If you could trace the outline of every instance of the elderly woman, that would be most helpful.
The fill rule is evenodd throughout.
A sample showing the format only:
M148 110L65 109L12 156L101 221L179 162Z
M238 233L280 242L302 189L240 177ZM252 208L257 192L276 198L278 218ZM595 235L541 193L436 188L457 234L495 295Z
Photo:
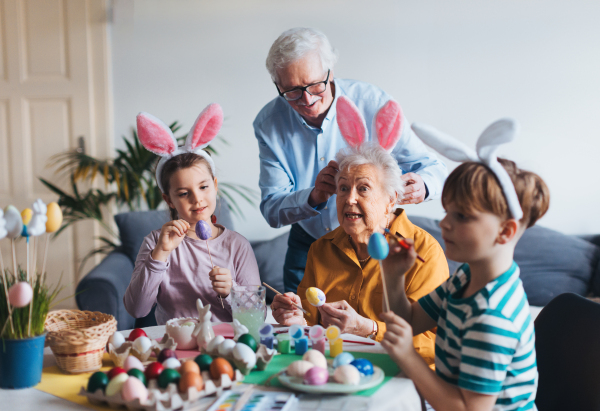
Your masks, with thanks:
M416 251L425 259L426 263L418 262L406 274L406 292L409 299L415 301L432 291L448 277L448 265L442 248L430 234L410 222L402 208L394 209L403 192L400 168L392 156L375 143L366 143L357 148L345 148L335 156L340 168L336 177L337 205L337 216L340 226L313 243L309 250L305 274L298 289L298 295L289 292L281 296L276 296L272 304L274 318L282 325L302 324L313 325L318 323L324 326L335 325L345 332L381 341L387 327L378 317L382 310L383 291L379 262L371 258L367 250L369 237L376 231L381 232L383 227L388 227L394 233L414 241ZM435 332L429 331L414 337L415 348L431 367L434 362L434 348ZM317 287L325 293L328 302L319 308L309 305L305 295L308 287ZM302 312L293 306L292 302L302 305L311 315L304 318Z

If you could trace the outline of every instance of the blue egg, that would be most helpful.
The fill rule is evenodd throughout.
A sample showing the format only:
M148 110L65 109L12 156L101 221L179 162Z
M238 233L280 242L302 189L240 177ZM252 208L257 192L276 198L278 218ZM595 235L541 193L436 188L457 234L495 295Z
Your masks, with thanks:
M371 235L369 240L368 247L368 252L371 257L377 260L383 260L388 256L389 252L389 245L386 239L383 234L376 232Z
M348 352L342 352L342 353L336 356L333 361L333 367L336 368L342 365L347 365L351 363L355 359L353 355Z
M357 359L349 363L354 366L355 366L362 375L369 376L373 374L374 373L374 369L372 364L369 360L365 359Z

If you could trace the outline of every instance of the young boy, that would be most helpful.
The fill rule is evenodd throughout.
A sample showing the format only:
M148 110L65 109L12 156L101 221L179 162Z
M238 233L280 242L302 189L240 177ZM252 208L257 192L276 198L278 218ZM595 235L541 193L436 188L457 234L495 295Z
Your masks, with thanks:
M465 262L447 281L430 294L411 304L404 293L404 272L414 264L416 251L411 247L408 251L392 244L389 257L383 262L393 312L381 313L387 329L382 345L405 373L413 380L418 390L436 411L453 410L534 410L538 376L536 364L534 330L527 300L519 274L519 268L513 260L514 249L523 232L545 214L549 205L549 191L542 179L534 173L519 170L512 161L497 159L512 181L523 215L518 221L514 218L499 179L491 168L479 162L465 162L450 174L443 189L442 202L447 214L440 224L448 259ZM435 372L431 371L413 349L412 336L437 326Z

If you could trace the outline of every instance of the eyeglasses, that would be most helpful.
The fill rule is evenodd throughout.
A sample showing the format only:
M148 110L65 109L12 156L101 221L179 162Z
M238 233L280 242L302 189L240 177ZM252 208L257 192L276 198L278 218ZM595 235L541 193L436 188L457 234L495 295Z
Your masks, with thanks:
M291 90L281 92L279 88L275 82L275 84L280 96L284 97L288 101L292 101L299 100L302 96L305 91L311 95L318 95L324 93L326 89L330 74L330 70L328 70L327 76L325 80L323 81L311 84L304 87L297 87Z

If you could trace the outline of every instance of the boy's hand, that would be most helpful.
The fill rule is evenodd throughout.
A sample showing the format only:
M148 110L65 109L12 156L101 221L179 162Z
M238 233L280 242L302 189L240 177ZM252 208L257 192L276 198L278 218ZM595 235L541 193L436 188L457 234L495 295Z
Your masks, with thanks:
M179 246L185 237L190 225L187 221L181 219L179 220L173 220L168 222L163 225L155 248L152 253L152 258L156 260L165 261L172 250Z
M413 335L411 326L402 318L391 312L382 312L379 316L386 324L386 331L381 344L395 362L402 368L414 358L414 356L418 356L414 348L413 341Z
M413 267L417 254L414 248L414 243L412 239L402 239L409 247L408 249L401 247L398 241L395 237L391 236L389 237L390 250L387 258L382 261L383 270L387 281L395 291L398 280L403 280L405 273Z
M294 324L307 325L302 312L291 303L297 304L300 306L302 305L300 297L294 293L288 292L282 295L275 295L275 296L271 305L272 313L275 320L280 324L286 326L290 326Z
M331 303L326 303L319 307L318 309L321 315L323 326L327 327L331 325L335 325L340 328L341 333L349 333L362 336L369 335L373 330L373 321L360 315L344 300Z
M225 299L230 293L232 285L232 277L229 269L219 267L215 266L209 273L209 277L211 281L213 289L218 295Z

